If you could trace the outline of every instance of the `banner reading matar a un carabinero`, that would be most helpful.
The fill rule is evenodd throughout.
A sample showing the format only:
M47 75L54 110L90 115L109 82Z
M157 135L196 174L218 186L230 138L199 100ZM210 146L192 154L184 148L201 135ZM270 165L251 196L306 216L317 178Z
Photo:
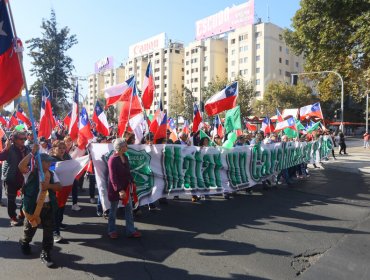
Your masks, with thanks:
M231 149L225 149L221 147L215 147L202 148L193 146L175 145L130 145L127 154L129 158L131 169L137 188L140 205L144 205L157 200L162 197L171 197L181 194L209 195L230 192L253 186L261 181L279 173L283 169L305 162L313 163L328 155L333 147L330 137L325 136L317 141L311 142L293 142L251 146L242 146ZM104 210L111 208L107 196L107 182L108 178L107 155L112 152L113 144L94 143L89 147L94 165L97 185Z

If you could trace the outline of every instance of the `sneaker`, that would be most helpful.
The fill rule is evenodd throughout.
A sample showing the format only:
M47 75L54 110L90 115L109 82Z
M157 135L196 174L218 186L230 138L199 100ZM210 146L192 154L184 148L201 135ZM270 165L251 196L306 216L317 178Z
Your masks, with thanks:
M103 216L103 212L101 211L97 211L97 213L96 213L98 217L102 217Z
M45 264L48 268L50 268L54 266L54 262L52 261L50 256L50 252L43 250L42 251L40 255L41 262Z
M138 238L142 237L142 235L139 231L135 231L135 232L127 236L129 238Z
M21 225L21 221L20 221L15 217L14 217L10 219L10 226L15 227L15 226L19 226Z
M59 235L61 234L54 234L53 239L54 239L54 243L58 243L64 239Z
M21 250L24 255L31 255L31 248L29 244L29 243L22 242L20 239L19 243L20 241Z
M110 218L109 217L109 209L107 210L103 213L103 217L106 219Z
M67 228L69 226L65 225L67 224L61 223L59 227L59 228L63 230Z
M118 237L118 233L116 232L110 232L112 233L108 233L109 238L112 239L117 239Z
M95 204L96 203L96 199L94 198L90 198L90 202L91 204Z
M73 206L72 204L71 210L74 211L81 211L82 209L79 205L75 204Z

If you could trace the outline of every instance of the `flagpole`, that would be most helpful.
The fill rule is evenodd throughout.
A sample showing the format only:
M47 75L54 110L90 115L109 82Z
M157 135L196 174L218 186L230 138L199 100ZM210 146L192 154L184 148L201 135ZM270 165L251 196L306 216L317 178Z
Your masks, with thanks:
M34 116L33 118L32 106L30 100L27 83L24 69L20 52L16 51L18 58L22 75L23 80L26 93L26 98L29 111L30 115L30 119L32 126L31 126L35 144L38 144L37 133L36 135ZM12 12L9 1L5 0L6 5L8 9L9 14L11 23L11 28L14 36L13 37L13 41L15 38L15 44L17 44L17 39L18 39L17 35L13 18ZM36 154L36 159L39 166L39 173L42 183L44 180L44 173L42 169L42 167L40 155L38 151ZM14 41L13 44L14 46Z
M135 90L136 86L136 78L133 79L134 84L133 91L131 94L129 107L128 118L125 129L121 137L123 137L124 134L127 130L129 124L130 116L131 106L132 104L133 94Z

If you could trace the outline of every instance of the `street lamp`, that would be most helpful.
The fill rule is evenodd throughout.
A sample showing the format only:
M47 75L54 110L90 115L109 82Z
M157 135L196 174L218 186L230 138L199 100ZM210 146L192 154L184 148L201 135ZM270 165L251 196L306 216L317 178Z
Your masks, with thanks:
M326 71L319 71L300 73L292 73L291 76L297 76L313 74L330 73L336 74L340 79L341 81L341 117L340 130L344 132L344 84L342 76L337 72L328 70L324 70Z

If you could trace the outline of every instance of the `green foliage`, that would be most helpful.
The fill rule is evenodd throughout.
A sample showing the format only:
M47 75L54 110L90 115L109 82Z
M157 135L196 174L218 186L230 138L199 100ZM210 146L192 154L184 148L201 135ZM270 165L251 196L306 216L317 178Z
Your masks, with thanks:
M297 55L303 54L305 59L305 70L308 72L314 71L333 70L339 73L343 77L345 86L345 96L347 100L350 95L355 100L360 101L363 97L365 72L370 66L370 0L302 0L300 3L301 7L294 15L292 25L295 31L285 30L284 35L285 40ZM337 100L340 95L340 82L335 75L329 74L322 77L315 77L320 79L320 95L327 101L332 100Z
M175 120L178 116L182 116L184 112L185 108L184 96L182 92L176 89L172 91L171 94L169 102L169 111L168 116L174 118Z
M312 94L312 90L308 87L301 83L296 86L287 85L287 84L279 82L271 82L267 87L262 100L256 101L254 113L258 116L263 116L267 115L271 116L276 115L276 109L280 109L278 110L297 108L310 104L317 102L317 98Z
M182 116L183 116L185 120L190 120L188 121L192 122L193 118L194 105L195 99L193 96L191 91L185 87L184 90L184 101L185 99L184 106L184 110Z
M52 106L54 114L61 116L65 115L68 109L63 101L67 97L67 93L73 90L73 85L70 84L69 79L74 68L72 60L66 53L73 45L77 44L77 40L75 35L69 35L70 31L68 26L58 30L55 12L52 9L50 19L47 20L43 19L41 27L42 29L42 38L33 38L27 41L28 47L30 52L29 55L33 58L31 73L38 78L30 89L31 93L36 96L34 104L35 106L35 118L39 118L42 94L41 92L43 84L47 87L52 95Z

